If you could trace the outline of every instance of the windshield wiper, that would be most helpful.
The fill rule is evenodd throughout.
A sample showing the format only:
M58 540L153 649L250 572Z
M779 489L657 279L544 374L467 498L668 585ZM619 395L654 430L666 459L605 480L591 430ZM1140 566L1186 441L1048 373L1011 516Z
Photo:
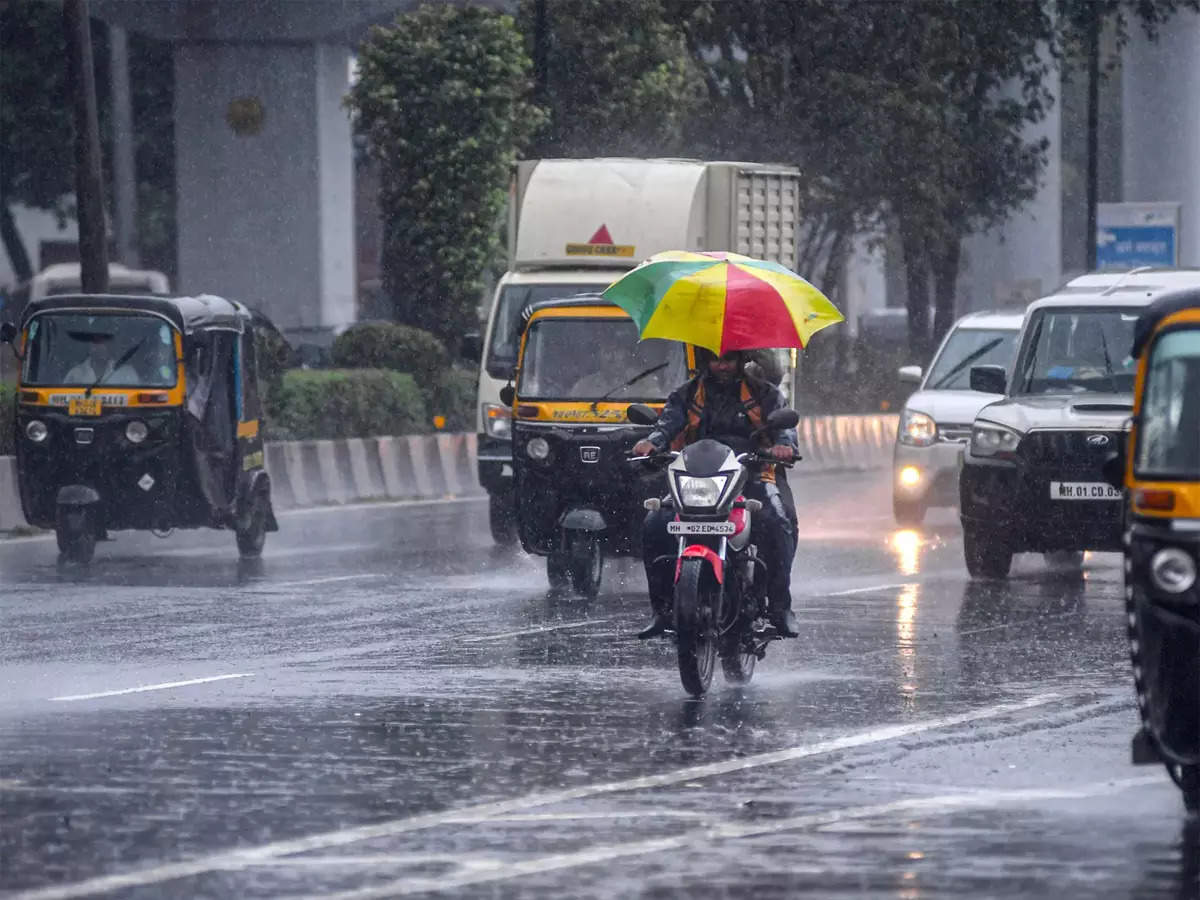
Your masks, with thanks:
M1106 368L1105 373L1109 381L1110 389L1111 393L1117 393L1115 374L1113 371L1105 333L1103 327L1100 327L1100 334L1102 350L1104 354L1105 366Z
M957 363L941 378L931 387L935 390L940 389L951 380L974 362L1001 343L1005 339L1001 337L990 341Z
M146 342L147 338L143 337L121 356L108 372L103 373L94 383L85 390L85 397L90 396L94 389L102 384L109 376L117 371L121 366L126 364Z
M610 390L591 404L591 410L595 412L599 403L607 400L620 391L657 372L667 367L671 362L668 360L653 366L641 372L622 384Z

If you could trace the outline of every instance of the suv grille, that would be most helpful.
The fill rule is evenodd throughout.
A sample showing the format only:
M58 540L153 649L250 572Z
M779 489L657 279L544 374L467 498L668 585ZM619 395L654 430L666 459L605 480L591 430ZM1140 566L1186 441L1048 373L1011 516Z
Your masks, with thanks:
M971 424L951 423L947 423L938 425L938 434L939 440L943 442L962 443L967 443L970 439L972 428Z
M1029 464L1037 468L1058 467L1074 470L1085 469L1099 471L1101 465L1109 453L1119 448L1122 435L1119 431L1089 429L1065 431L1032 430L1022 438L1018 452Z

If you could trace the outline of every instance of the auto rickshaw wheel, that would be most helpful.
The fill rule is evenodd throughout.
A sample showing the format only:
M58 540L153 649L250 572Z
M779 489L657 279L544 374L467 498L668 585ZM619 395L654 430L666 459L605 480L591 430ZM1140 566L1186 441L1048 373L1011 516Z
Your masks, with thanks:
M570 537L569 558L569 571L573 590L584 597L593 598L598 594L602 577L604 560L602 543L598 536L590 532L576 532Z
M95 511L89 507L71 507L66 506L58 508L56 520L56 540L60 553L69 561L84 564L88 563L93 559L97 537L97 527L95 519Z
M489 494L488 510L489 514L489 524L493 540L499 546L512 546L516 544L519 536L517 530L514 499L511 492Z
M1183 797L1185 808L1188 814L1194 816L1200 813L1200 766L1190 765L1167 765L1169 773L1180 789Z
M260 490L255 492L251 500L251 508L247 526L243 528L236 528L236 541L240 556L244 558L254 558L261 555L265 541L268 512L268 499L265 491Z

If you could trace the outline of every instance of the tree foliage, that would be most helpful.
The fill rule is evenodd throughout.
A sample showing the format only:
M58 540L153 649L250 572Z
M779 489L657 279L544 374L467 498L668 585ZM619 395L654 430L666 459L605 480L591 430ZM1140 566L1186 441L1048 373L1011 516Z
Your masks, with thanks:
M504 208L511 169L519 151L544 121L543 112L529 101L531 63L511 17L477 7L430 5L399 17L393 27L375 27L359 52L360 74L347 100L381 170L381 207L383 219L383 290L391 299L397 319L453 341L474 323L474 310L483 286L481 277L497 246L499 217Z

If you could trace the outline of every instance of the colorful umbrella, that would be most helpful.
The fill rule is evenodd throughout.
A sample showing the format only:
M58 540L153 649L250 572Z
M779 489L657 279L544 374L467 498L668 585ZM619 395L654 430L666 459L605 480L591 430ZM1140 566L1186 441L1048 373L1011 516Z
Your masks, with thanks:
M602 295L629 313L639 328L640 337L672 339L706 347L718 353L764 348L804 347L815 332L844 320L843 316L819 290L797 274L779 264L732 253L668 251L652 257L607 288Z

